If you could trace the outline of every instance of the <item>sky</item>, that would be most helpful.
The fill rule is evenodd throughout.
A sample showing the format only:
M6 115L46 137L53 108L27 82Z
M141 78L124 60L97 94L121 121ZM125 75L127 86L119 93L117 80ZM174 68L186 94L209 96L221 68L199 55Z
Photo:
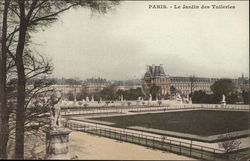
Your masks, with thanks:
M32 34L33 50L42 54L52 60L54 68L53 76L58 77L84 79L94 77L101 77L112 80L141 79L146 70L146 65L156 65L163 64L166 74L170 76L186 76L195 75L196 77L237 78L243 74L249 78L249 57L248 2L240 1L242 2L200 2L194 1L178 2L170 1L166 2L162 1L153 1L149 2L141 1L123 1L115 9L104 15L91 12L88 8L82 8L72 9L60 15L59 20L49 27ZM157 5L155 4L168 6L179 5L210 5L215 4L220 5L234 5L236 9L149 9L149 5Z

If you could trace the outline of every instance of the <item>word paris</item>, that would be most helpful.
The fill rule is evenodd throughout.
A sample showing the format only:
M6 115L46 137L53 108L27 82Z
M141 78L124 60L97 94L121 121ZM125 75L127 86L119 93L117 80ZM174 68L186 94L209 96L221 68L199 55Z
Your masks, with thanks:
M151 9L235 9L235 6L229 5L149 5L148 8Z

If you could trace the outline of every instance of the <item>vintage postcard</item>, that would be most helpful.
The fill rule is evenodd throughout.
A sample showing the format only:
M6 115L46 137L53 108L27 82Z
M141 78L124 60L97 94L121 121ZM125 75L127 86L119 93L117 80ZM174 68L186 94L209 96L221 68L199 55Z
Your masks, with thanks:
M249 109L249 0L220 0L216 1L202 0L179 1L175 0L151 0L145 1L119 0L0 0L0 33L1 37L0 54L0 159L91 160L198 160L245 161L250 160Z

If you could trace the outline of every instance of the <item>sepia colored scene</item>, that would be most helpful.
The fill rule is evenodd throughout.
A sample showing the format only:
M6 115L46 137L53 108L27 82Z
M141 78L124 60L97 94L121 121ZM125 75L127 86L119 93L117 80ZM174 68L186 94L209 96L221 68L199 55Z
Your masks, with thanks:
M35 160L172 160L243 161L250 160L249 83L249 9L247 1L152 1L89 0L0 0L0 155L0 159Z

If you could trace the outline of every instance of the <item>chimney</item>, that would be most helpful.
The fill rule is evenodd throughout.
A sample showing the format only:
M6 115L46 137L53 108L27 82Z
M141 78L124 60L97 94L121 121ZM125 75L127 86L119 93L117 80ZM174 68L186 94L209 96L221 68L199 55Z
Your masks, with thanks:
M155 64L152 64L152 69L154 72L155 68Z
M146 72L149 72L149 65L146 65Z

